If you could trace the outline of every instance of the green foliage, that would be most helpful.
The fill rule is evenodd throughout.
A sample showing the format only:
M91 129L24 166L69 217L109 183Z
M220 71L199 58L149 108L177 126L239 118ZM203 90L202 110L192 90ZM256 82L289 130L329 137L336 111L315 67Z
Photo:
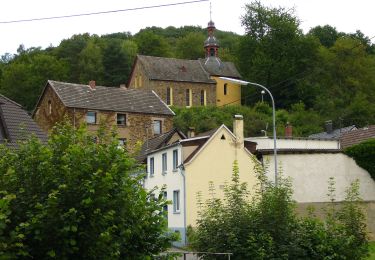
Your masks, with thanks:
M27 110L31 111L33 108L45 84L48 79L65 80L67 77L68 65L52 56L37 49L30 49L23 52L4 66L0 80L0 92L15 101L23 105Z
M68 259L135 259L149 257L160 252L169 246L174 236L166 233L166 218L160 213L165 202L160 195L156 200L150 199L150 194L143 189L141 182L143 176L137 173L135 162L123 150L118 149L116 136L112 134L108 135L98 131L98 143L93 143L93 138L83 127L75 131L71 125L62 125L53 129L48 145L42 145L36 138L21 144L19 150L10 150L4 146L0 146L0 258L26 258L45 259L49 258Z
M375 139L370 139L368 140L363 142L359 144L349 147L344 150L344 153L353 158L359 166L363 168L367 171L368 171L372 178L375 180L375 159L374 161L375 155Z
M325 221L319 219L313 215L313 210L308 217L298 217L295 212L295 203L292 199L291 183L280 176L278 186L268 182L263 170L259 164L254 165L258 176L259 182L256 188L256 193L250 200L247 185L239 181L237 162L234 162L232 180L226 187L223 201L214 197L208 200L199 214L196 228L190 231L189 237L192 248L197 251L214 253L219 252L233 252L231 259L361 259L368 254L368 245L364 215L360 204L358 180L348 188L346 199L341 208L337 209L334 203L329 208ZM220 259L207 254L202 254L203 259ZM330 187L333 194L334 188Z

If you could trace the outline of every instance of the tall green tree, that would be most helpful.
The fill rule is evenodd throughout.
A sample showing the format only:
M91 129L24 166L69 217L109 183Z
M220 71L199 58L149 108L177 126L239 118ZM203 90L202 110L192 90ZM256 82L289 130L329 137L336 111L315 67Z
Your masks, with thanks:
M68 65L64 62L51 55L45 53L38 49L30 49L24 51L4 66L0 83L0 92L6 96L19 103L25 107L29 112L33 109L44 86L49 79L60 80L66 80L68 77Z
M87 84L91 80L96 80L99 84L103 84L104 71L102 50L96 38L97 37L90 39L84 49L79 53L79 57L78 68L80 72L79 79L79 83Z
M172 49L165 38L149 30L141 30L141 31L137 33L134 37L138 47L139 54L146 55L162 57L171 57L172 53L171 51Z
M194 60L205 57L203 45L205 39L205 35L201 33L197 32L193 32L189 33L185 36L177 40L176 53L177 58Z
M167 248L175 236L165 232L167 225L165 216L161 214L163 206L167 203L161 196L151 199L150 194L143 188L141 183L143 176L139 172L135 163L126 152L118 148L118 141L115 134L106 134L102 131L98 132L98 143L93 142L93 137L83 127L77 130L68 124L54 127L47 146L34 139L21 144L18 150L11 150L4 145L0 145L0 213L2 213L0 220L0 259L17 259L21 258L44 259L148 259Z
M241 39L239 46L238 55L239 67L244 78L264 85L270 89L274 96L277 106L282 107L287 107L302 100L309 108L312 102L311 98L316 94L310 92L311 90L299 85L298 79L314 67L316 60L316 51L318 47L318 42L314 38L304 36L299 26L299 21L294 15L292 10L287 10L283 8L271 8L263 6L260 2L253 2L245 6L246 11L242 18L242 23L245 28L246 35ZM255 92L248 89L244 96L250 95ZM247 98L247 102L253 102L255 101Z

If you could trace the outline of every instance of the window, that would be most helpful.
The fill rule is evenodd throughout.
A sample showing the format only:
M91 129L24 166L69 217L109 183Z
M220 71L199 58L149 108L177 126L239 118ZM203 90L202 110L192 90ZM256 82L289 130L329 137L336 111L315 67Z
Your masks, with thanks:
M173 105L173 97L172 88L168 87L167 90L166 97L166 101L167 105Z
M186 89L185 98L186 106L190 107L191 105L191 104L192 100L191 102L192 96L191 89Z
M163 207L163 211L168 212L168 206L166 203ZM167 191L165 191L164 190L163 195L164 200L167 200Z
M215 49L214 48L210 48L210 56L215 56Z
M166 174L167 170L167 153L163 153L162 156L162 170L163 174Z
M88 111L86 115L86 122L89 124L96 124L97 122L96 116L96 112L90 111Z
M178 166L178 150L173 150L173 171L176 171Z
M206 91L205 90L201 90L200 102L201 106L205 106L206 104Z
M124 138L119 138L118 141L119 141L118 146L120 147L124 147L126 144L126 140L128 139Z
M121 125L125 126L126 124L126 114L117 114L117 125Z
M158 135L162 133L162 121L160 120L154 120L153 123L153 131L154 135Z
M154 175L154 159L152 156L149 161L149 169L150 177Z
M224 86L224 95L227 95L227 83L225 83Z
M48 114L51 115L52 113L52 105L51 100L48 100Z
M173 190L173 209L175 213L179 213L180 211L180 192L179 190L175 190L174 192Z

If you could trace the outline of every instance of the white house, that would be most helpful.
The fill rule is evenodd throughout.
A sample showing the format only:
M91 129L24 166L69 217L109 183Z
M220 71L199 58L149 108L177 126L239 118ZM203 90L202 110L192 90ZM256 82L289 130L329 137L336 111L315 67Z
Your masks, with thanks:
M225 125L206 133L177 141L173 143L166 142L166 145L160 147L147 153L147 177L144 182L145 188L150 190L157 186L160 189L165 186L164 196L173 203L166 208L168 212L168 227L172 230L181 234L181 245L186 244L186 230L188 226L195 227L200 207L197 198L197 194L199 193L203 202L210 198L210 193L209 188L211 183L215 188L215 196L222 199L225 185L230 182L232 175L233 164L236 160L239 170L240 182L246 182L250 190L255 186L257 179L254 172L254 163L253 156L248 148L251 147L251 142L244 141L243 134L243 123L242 116L236 116L234 123L234 130L232 133Z

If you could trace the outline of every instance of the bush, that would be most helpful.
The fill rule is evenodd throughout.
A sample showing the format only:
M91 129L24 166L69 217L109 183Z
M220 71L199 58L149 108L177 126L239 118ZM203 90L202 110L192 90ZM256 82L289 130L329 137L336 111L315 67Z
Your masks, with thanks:
M168 247L173 237L167 234L165 217L159 213L166 202L161 199L150 200L150 194L144 190L141 184L142 176L135 174L137 169L134 160L117 147L117 136L98 133L98 143L93 143L93 138L83 127L76 131L69 125L63 125L53 129L48 145L42 145L38 140L34 139L20 145L19 150L10 150L4 146L0 146L0 258L12 259L25 257L39 259L53 258L64 259L111 259L140 258L156 254Z
M359 144L349 147L344 150L344 153L353 158L359 166L363 168L368 171L373 179L375 180L375 139L370 139Z
M238 175L238 166L234 162L232 181L225 189L224 200L213 198L207 201L200 213L196 228L191 231L189 237L192 248L197 251L214 253L220 252L233 253L232 259L360 259L366 255L368 250L368 245L364 215L359 205L359 189L358 182L354 182L347 192L347 198L342 208L336 209L334 201L327 211L327 218L323 221L314 216L313 211L306 217L298 217L295 212L295 203L292 199L292 191L290 182L280 176L277 187L266 180L264 172L260 166L256 165L259 181L256 194L251 200L248 196L248 190L246 184L240 183ZM204 254L203 259L219 259L208 254ZM334 188L330 187L333 193Z

